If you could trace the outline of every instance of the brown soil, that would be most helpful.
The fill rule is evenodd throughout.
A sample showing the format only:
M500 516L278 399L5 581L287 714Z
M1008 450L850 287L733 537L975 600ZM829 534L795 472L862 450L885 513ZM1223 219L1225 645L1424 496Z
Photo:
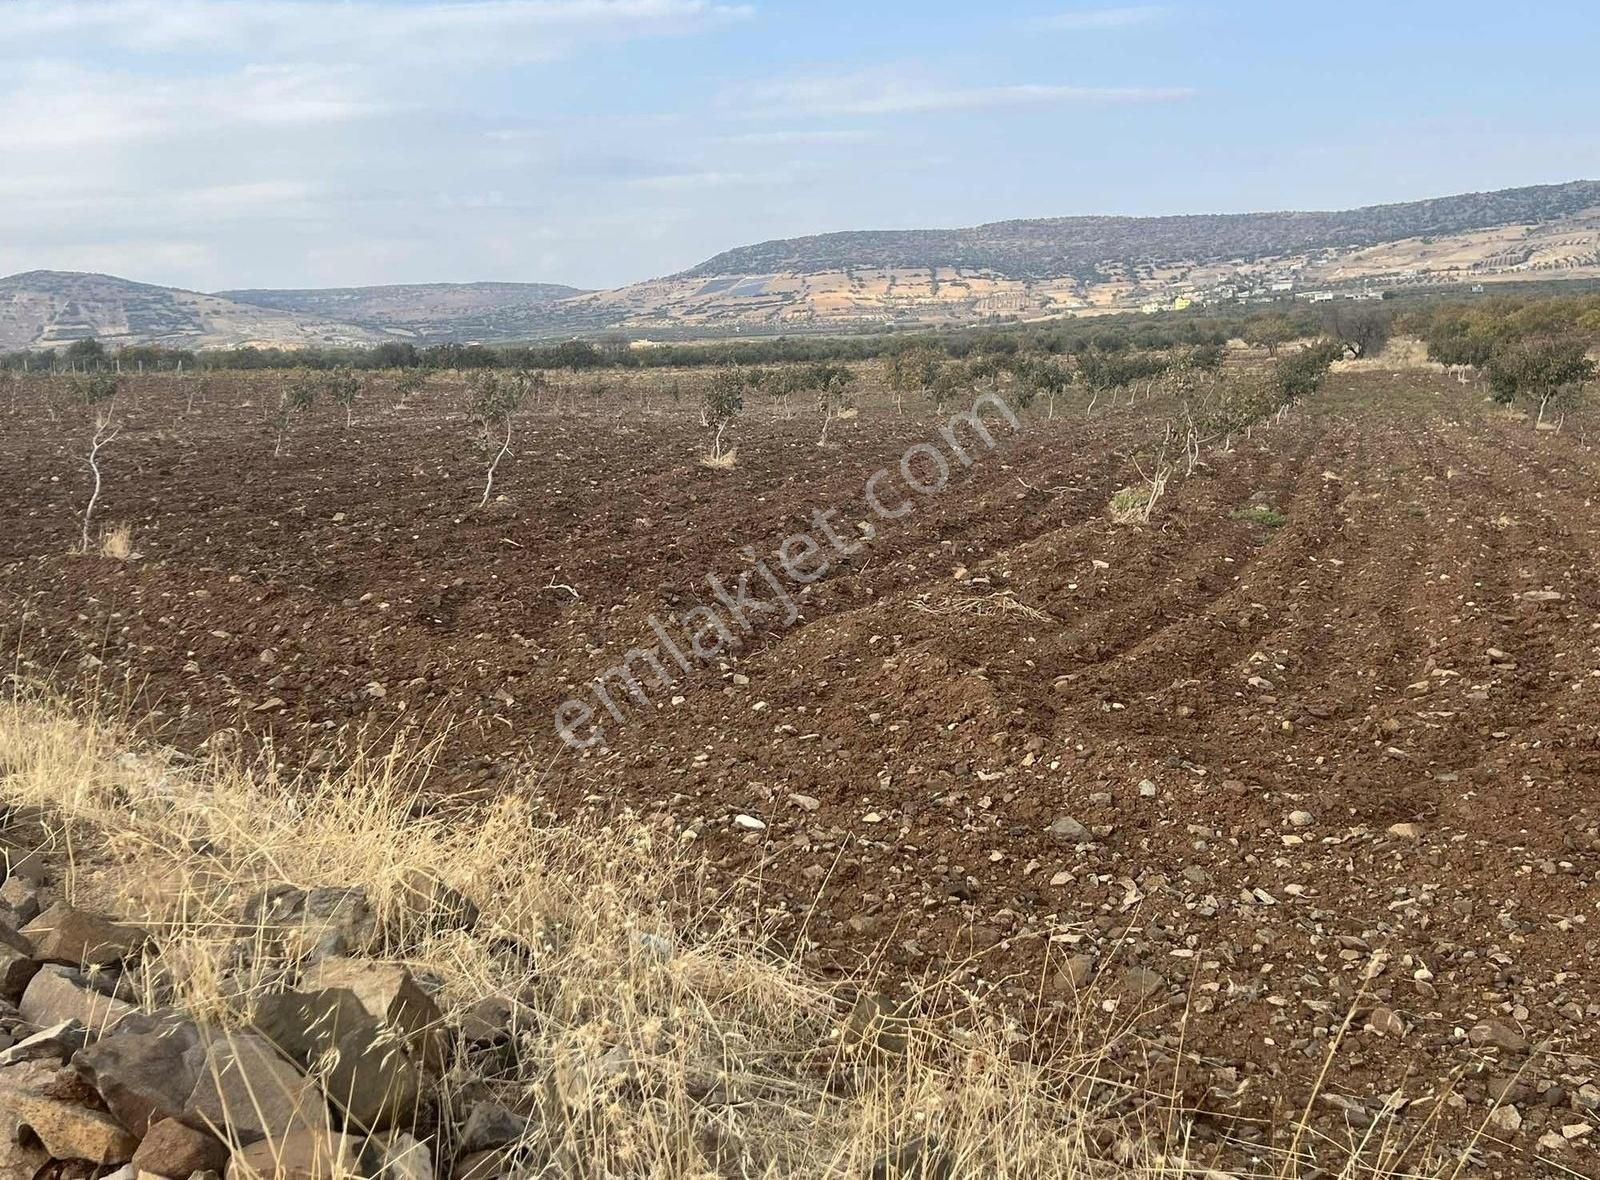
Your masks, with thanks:
M1476 394L1436 374L1343 373L1322 399L1174 479L1148 527L1111 525L1104 508L1148 448L1159 406L1036 418L805 593L800 622L766 628L609 730L610 748L576 753L555 738L554 709L652 634L646 620L713 600L704 577L735 574L825 508L863 522L865 477L937 434L929 418L872 404L816 446L817 421L750 412L737 428L738 466L714 472L697 463L706 439L685 402L644 412L616 390L576 415L530 414L490 509L475 513L483 465L460 418L433 392L411 411L364 406L351 433L329 416L299 426L278 462L260 424L265 377L219 382L191 416L171 382L144 382L127 430L109 449L101 522L132 524L137 560L70 556L87 487L80 415L8 417L0 447L0 623L23 671L111 693L181 748L262 743L288 767L347 758L358 743L437 739L436 792L528 791L561 820L625 808L659 816L718 865L727 908L767 922L814 967L878 972L892 991L947 973L1018 1008L1022 1028L1086 1002L1092 1024L1127 1032L1116 1053L1178 1066L1165 1075L1204 1115L1195 1134L1269 1137L1301 1113L1348 1011L1356 1012L1314 1111L1326 1135L1466 1142L1504 1094L1521 1126L1491 1125L1474 1150L1500 1174L1596 1174L1597 1051L1600 845L1600 466L1589 421L1552 436L1482 412ZM1095 960L1080 993L1059 969L1076 955ZM1254 502L1280 511L1281 528L1234 517ZM1077 840L1047 830L1064 815L1091 829Z

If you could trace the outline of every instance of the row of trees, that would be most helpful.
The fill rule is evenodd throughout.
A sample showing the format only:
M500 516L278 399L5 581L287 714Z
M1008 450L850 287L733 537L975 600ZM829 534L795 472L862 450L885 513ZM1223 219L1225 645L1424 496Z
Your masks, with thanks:
M309 369L313 371L403 369L448 370L506 369L531 371L786 365L881 359L912 348L933 348L957 360L976 355L1043 353L1054 355L1162 351L1184 346L1223 345L1233 337L1262 342L1273 352L1283 342L1315 335L1323 329L1315 313L1302 305L1268 312L1179 313L1154 317L1128 314L1003 327L971 327L913 334L782 336L762 339L633 347L627 337L615 336L526 345L439 344L424 346L397 340L366 348L287 349L250 347L199 352L149 345L110 350L94 339L77 341L61 351L34 350L0 355L0 368L34 372L197 372L211 370Z
M1426 342L1429 358L1463 375L1473 372L1485 378L1494 400L1509 407L1522 398L1538 406L1537 425L1543 425L1552 410L1562 417L1582 401L1586 384L1596 378L1597 368L1587 353L1600 341L1600 294L1529 299L1499 298L1468 304L1452 304L1417 312L1402 321L1402 328Z

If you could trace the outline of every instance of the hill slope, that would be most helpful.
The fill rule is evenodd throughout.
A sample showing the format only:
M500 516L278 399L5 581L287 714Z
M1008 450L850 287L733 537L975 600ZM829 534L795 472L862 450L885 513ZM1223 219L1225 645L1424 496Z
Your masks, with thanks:
M349 322L375 331L428 343L449 340L506 340L537 333L549 325L551 304L587 292L561 284L482 282L457 284L448 283L295 290L238 290L219 292L221 296L242 303L294 313Z
M52 347L91 337L111 346L153 344L184 348L219 348L251 344L286 347L371 344L382 338L378 333L353 325L240 303L221 296L140 283L106 275L55 271L33 271L0 278L0 349Z
M1581 181L1330 212L1281 212L1151 217L1096 216L1007 221L954 230L853 231L766 242L724 252L677 276L686 278L781 272L815 273L848 268L981 268L1012 279L1092 278L1105 263L1123 264L1244 260L1330 248L1359 248L1411 237L1455 234L1500 225L1543 222L1600 205L1600 182Z
M1400 286L1600 277L1600 182L1581 181L1334 212L1292 212L1161 217L1084 217L1002 222L965 229L838 233L762 243L726 252L677 275L569 300L560 307L638 331L715 333L753 330L852 330L876 324L914 326L1187 306L1194 303L1261 303L1330 288L1377 294Z

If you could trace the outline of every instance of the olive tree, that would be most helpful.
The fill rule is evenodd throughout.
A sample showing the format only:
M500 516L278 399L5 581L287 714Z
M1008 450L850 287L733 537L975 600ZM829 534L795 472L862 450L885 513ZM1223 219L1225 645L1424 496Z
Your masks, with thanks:
M295 419L309 413L315 405L319 383L309 371L302 369L297 370L280 390L276 407L271 421L275 432L274 458L281 457L288 432Z
M474 371L468 381L471 415L480 428L486 450L494 451L486 473L485 484L478 508L485 508L491 495L498 466L511 451L515 415L525 402L533 383L526 372L504 374L492 368Z
M1510 405L1519 395L1537 399L1539 404L1537 424L1542 426L1551 404L1562 405L1563 412L1580 398L1583 384L1595 376L1595 365L1587 356L1586 343L1582 338L1570 337L1537 337L1515 340L1497 349L1488 360L1488 374L1495 400Z
M891 354L883 363L885 381L894 395L897 412L904 414L904 398L909 393L927 395L938 382L941 373L946 369L949 358L944 351L930 344L916 344Z
M810 366L804 371L803 378L806 388L814 392L816 409L822 417L822 426L818 446L826 446L829 423L848 407L855 376L845 365L824 362Z
M725 452L723 442L725 432L743 410L745 393L751 382L751 374L737 366L724 366L714 372L703 393L701 408L701 424L714 430L711 453L707 460L714 464L728 464L734 452L730 449Z
M328 372L325 378L324 385L330 399L344 410L345 418L345 429L348 430L352 427L353 409L362 389L362 380L352 367L345 365L340 365Z

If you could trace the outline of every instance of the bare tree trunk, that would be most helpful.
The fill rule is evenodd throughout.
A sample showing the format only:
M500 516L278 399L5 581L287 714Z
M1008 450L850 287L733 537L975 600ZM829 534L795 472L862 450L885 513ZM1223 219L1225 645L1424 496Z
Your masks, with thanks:
M510 450L512 435L512 422L509 412L505 419L505 439L499 451L492 462L487 472L486 485L478 508L483 508L488 503L493 486L496 472L500 463Z
M80 552L87 555L90 549L90 536L93 513L102 489L101 471L98 462L98 456L101 449L113 440L120 431L120 427L112 428L108 434L107 429L110 425L110 413L99 419L87 458L87 462L93 475L93 489L83 516Z

